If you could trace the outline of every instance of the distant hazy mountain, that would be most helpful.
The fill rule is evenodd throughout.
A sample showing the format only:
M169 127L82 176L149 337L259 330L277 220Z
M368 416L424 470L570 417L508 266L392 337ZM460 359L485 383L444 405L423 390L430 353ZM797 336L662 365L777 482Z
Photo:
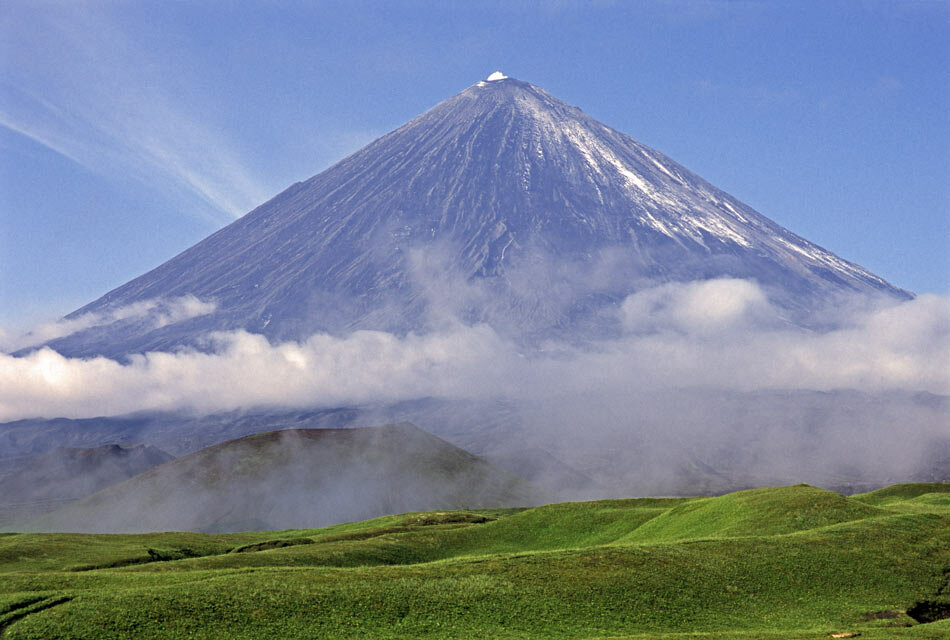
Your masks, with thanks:
M141 445L127 447L111 444L90 448L70 448L61 446L0 477L0 526L24 517L36 515L89 495L106 487L116 484L173 459L171 455L153 446Z
M531 489L524 481L408 423L372 428L334 429L295 429L257 434L215 445L158 467L48 515L35 523L38 529L115 532L178 530L227 531L314 527L396 513L437 509L512 506L533 501Z
M71 318L92 312L105 314L138 302L192 295L217 304L216 311L177 322L137 316L83 331L50 343L65 355L117 355L189 344L206 331L243 328L278 340L303 338L317 331L342 332L359 328L424 332L441 312L470 321L488 321L499 331L522 338L609 330L600 311L647 284L728 276L755 279L796 323L809 324L808 311L854 291L907 299L910 294L774 223L655 150L599 122L535 86L509 77L471 86L310 179L294 185L240 219L162 265L75 312Z

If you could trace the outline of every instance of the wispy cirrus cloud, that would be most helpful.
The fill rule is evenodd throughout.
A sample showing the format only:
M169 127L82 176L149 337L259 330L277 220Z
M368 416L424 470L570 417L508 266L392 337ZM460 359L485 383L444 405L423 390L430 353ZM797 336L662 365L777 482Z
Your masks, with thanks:
M104 6L91 8L85 4L51 5L29 5L10 3L0 17L0 33L5 41L0 56L0 125L34 141L98 174L131 177L177 194L181 198L202 201L223 222L242 215L274 193L274 189L255 177L230 138L218 128L211 113L190 106L186 93L200 94L202 88L191 85L172 69L162 67L159 58L113 20Z

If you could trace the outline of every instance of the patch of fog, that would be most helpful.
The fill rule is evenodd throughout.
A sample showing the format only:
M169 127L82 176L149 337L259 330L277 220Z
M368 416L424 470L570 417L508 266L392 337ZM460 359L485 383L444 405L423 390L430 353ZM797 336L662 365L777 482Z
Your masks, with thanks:
M82 314L39 325L23 335L15 336L5 332L0 332L0 351L11 352L45 343L83 331L90 328L109 325L117 322L138 319L146 320L154 329L215 312L216 304L211 301L202 301L192 295L186 295L168 299L155 298L144 300L120 307Z
M176 530L229 531L316 527L396 513L465 507L515 506L531 499L523 482L409 425L393 425L369 429L282 431L239 440L179 460L140 477L101 492L84 501L33 521L30 530L71 530L87 532L131 532Z

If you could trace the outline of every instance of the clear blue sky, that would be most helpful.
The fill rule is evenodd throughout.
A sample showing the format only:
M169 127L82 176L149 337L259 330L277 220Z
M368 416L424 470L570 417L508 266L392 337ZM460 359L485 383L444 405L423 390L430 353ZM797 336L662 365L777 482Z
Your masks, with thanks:
M165 2L3 0L0 4L0 327L14 329L67 313L171 257L289 185L311 175L497 69L537 85L667 155L792 230L912 291L950 293L950 1L820 1L493 2Z

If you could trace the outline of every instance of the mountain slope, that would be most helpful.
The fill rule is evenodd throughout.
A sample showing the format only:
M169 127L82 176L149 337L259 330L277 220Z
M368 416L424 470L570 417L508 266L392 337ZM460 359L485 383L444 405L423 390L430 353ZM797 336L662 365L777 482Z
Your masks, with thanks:
M910 297L880 278L791 233L659 153L610 128L529 83L507 78L473 85L307 181L299 183L173 259L72 314L107 314L138 302L192 295L217 305L216 311L178 322L135 317L92 328L53 342L54 348L69 355L116 355L192 343L197 335L212 330L243 328L276 339L298 339L319 331L341 332L363 327L401 332L427 330L445 312L468 321L480 320L520 337L602 328L598 311L650 283L729 276L756 279L778 304L799 315L847 293Z
M121 532L175 530L226 531L321 526L388 514L429 509L494 507L531 501L528 485L521 480L494 467L483 460L407 423L374 428L332 429L295 429L263 433L221 443L155 468L128 481L109 488L36 521L35 527L42 530Z

